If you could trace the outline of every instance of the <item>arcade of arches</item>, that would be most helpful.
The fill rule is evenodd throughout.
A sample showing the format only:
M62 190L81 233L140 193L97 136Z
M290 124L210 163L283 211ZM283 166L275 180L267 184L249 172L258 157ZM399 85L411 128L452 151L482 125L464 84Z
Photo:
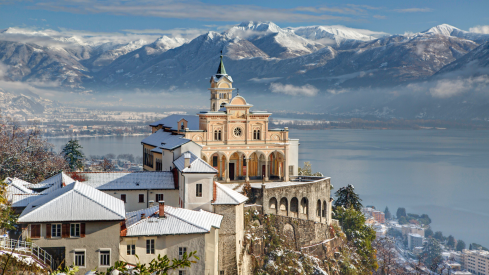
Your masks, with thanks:
M261 180L263 177L266 181L271 180L283 180L285 173L284 169L285 165L285 158L282 151L273 151L267 155L264 152L258 151L246 154L245 152L237 151L227 155L222 152L217 152L207 155L202 155L202 159L213 167L218 170L217 179L228 182L243 180L247 181L252 180Z

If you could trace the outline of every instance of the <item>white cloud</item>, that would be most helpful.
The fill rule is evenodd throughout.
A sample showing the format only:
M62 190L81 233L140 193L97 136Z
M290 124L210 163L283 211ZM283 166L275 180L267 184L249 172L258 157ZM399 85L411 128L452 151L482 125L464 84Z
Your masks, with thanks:
M271 8L253 5L234 5L222 3L216 4L205 3L201 1L152 0L138 1L134 0L120 1L106 1L84 0L80 1L58 0L53 0L49 1L37 1L31 7L33 8L76 13L107 13L119 15L127 15L190 19L213 21L230 21L230 22L255 20L285 22L309 22L314 21L337 20L351 21L352 19L348 17L330 15L331 13L340 14L353 14L357 13L357 9L345 8L311 7L302 7L285 9L283 8Z
M315 87L309 84L307 84L303 86L295 86L291 84L271 83L270 88L273 93L282 93L287 95L300 96L316 96L319 90Z
M430 8L407 8L405 9L394 9L393 11L401 13L407 13L424 12L431 12L434 10Z
M479 25L474 27L473 27L469 29L470 32L486 34L489 34L489 25Z
M429 89L430 92L433 97L442 98L447 98L461 94L470 91L475 91L480 92L487 91L489 84L489 77L483 76L474 77L462 79L445 79L437 81L435 86Z

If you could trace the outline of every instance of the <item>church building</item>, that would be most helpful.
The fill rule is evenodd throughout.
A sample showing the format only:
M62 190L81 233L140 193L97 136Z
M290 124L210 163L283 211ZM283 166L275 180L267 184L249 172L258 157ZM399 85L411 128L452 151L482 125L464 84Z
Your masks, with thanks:
M174 165L169 165L184 152L190 150L218 171L217 179L224 182L257 180L274 181L288 181L290 176L297 175L298 171L298 153L299 139L289 139L289 128L269 128L269 120L271 113L263 111L252 110L253 105L247 102L245 98L238 93L233 97L233 78L227 74L221 57L220 63L216 74L210 77L210 109L195 115L172 115L151 124L153 134L142 141L144 158L144 171L167 171L173 169ZM183 151L180 147L186 147Z

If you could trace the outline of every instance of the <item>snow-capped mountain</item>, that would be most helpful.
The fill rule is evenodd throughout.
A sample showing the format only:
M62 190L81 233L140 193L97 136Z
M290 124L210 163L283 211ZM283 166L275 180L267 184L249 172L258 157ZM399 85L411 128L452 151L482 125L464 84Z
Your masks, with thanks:
M117 89L124 90L140 89L148 91L166 89L176 92L187 88L206 91L209 76L215 73L221 50L228 71L240 88L253 93L271 92L271 83L296 86L311 85L318 89L320 94L334 93L339 90L355 90L399 87L438 79L455 74L461 77L486 76L489 61L488 52L489 35L465 31L446 24L439 25L422 32L408 35L391 35L381 32L337 26L309 26L290 28L282 28L271 22L255 22L249 21L232 27L221 33L211 31L190 40L177 37L163 36L152 42L144 39L133 40L128 42L95 40L75 35L64 35L50 30L36 31L11 28L0 32L0 59L4 80L36 83L45 82L55 82L76 91L88 88L94 91ZM402 101L385 103L392 109L402 110ZM346 99L339 103L345 105L344 113L351 113L347 108L356 108Z
M451 36L469 40L473 41L480 44L489 41L489 34L485 34L468 32L447 24L442 24L431 28L425 31L421 32L423 34L434 34L446 36Z
M3 114L1 115L14 116L18 115L23 116L43 113L47 108L52 108L61 106L58 102L42 98L35 94L27 90L23 92L19 93L14 93L0 88L0 110Z
M300 37L290 30L282 29L272 22L253 22L252 21L242 23L239 25L232 27L223 34L229 37L235 37L245 39L249 41L268 55L268 56L278 58L289 58L312 53L324 47L323 44Z
M360 29L355 29L342 26L305 26L307 27L288 28L293 32L298 35L307 39L312 40L328 45L334 46L338 46L350 43L351 44L357 43L360 41L371 41L389 34L382 32L376 32L368 30Z

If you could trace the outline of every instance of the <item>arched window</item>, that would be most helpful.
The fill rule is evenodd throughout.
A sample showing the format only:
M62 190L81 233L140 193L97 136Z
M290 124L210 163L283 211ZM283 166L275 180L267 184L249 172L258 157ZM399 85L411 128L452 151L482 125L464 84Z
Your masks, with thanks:
M308 202L307 198L303 197L301 201L301 214L306 214L307 216L308 212Z
M216 111L216 104L214 102L213 106L213 110Z
M215 130L214 133L214 140L220 141L222 137L221 132L221 130Z
M269 201L269 209L273 209L276 210L277 208L277 199L274 197L272 197Z
M260 140L260 130L254 130L253 133L253 139L258 140Z
M181 130L184 130L184 124L185 123L181 122L181 128L180 126Z
M327 205L326 201L323 202L322 217L326 217L327 213Z
M319 199L317 202L317 216L320 217L321 217L321 202Z

